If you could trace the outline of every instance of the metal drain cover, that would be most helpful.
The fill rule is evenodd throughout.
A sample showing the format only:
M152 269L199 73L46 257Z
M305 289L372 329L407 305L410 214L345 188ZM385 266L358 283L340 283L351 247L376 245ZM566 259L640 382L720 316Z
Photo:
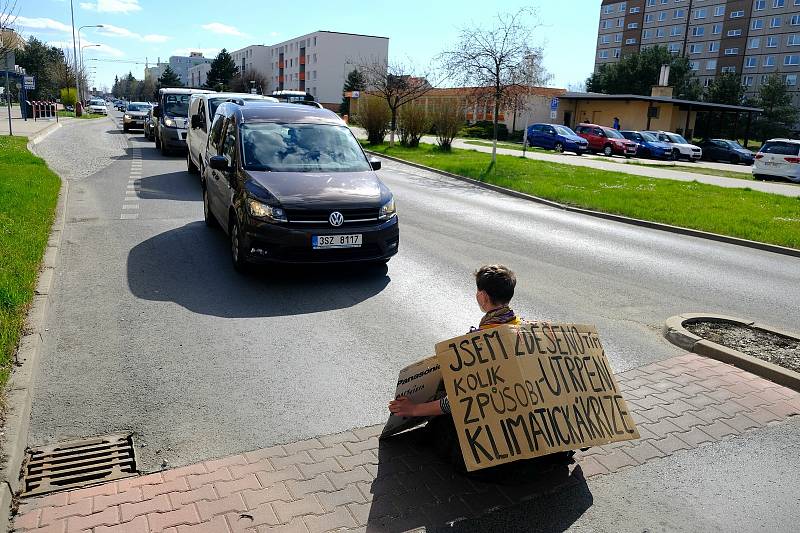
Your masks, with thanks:
M136 475L136 464L132 436L128 432L59 443L43 447L29 449L26 462L23 466L23 496L32 496L57 491L81 487Z

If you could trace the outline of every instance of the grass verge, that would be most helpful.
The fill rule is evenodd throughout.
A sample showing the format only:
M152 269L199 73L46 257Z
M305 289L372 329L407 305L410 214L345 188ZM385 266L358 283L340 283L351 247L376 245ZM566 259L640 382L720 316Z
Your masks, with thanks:
M43 160L30 153L26 147L27 137L0 136L0 387L5 384L10 373L13 357L23 326L27 310L33 296L39 267L49 236L60 187L60 178L47 168Z
M682 165L671 165L642 163L643 162L628 162L627 164L645 167L679 171L683 172L708 175L738 179L753 180L753 177L749 167L742 167L742 171L726 170L698 166Z
M448 154L431 145L421 145L416 150L397 146L390 148L386 144L366 147L374 151L573 206L789 247L800 249L800 198L782 196L754 191L747 188L726 188L704 184L643 177L624 173L525 159L513 156L499 155L495 169L489 170L490 154L455 149Z
M106 117L108 115L90 113L84 112L81 116L77 118L82 119L93 119ZM57 113L59 117L64 117L75 118L75 113L73 112L63 110L59 110Z

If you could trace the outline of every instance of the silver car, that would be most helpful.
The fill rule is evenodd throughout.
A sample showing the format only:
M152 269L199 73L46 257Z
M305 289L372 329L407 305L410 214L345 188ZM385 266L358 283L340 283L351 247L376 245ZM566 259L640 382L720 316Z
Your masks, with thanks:
M131 128L144 129L145 122L147 118L151 108L150 104L145 102L130 102L127 106L123 115L123 131L128 132Z

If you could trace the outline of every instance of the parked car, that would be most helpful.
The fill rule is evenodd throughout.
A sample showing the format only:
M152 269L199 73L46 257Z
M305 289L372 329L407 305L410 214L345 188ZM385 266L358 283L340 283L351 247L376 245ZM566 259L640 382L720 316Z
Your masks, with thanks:
M572 130L568 127L560 125L540 123L532 125L527 129L526 139L529 146L534 146L552 150L560 153L566 151L574 152L578 155L582 155L587 152L589 148L587 140L579 136Z
M664 159L675 159L677 155L677 150L673 148L671 144L660 141L653 135L647 132L633 131L621 131L620 133L626 138L636 143L637 147L636 157Z
M700 143L699 147L703 150L702 155L703 159L714 161L724 161L733 164L738 164L743 163L748 165L752 165L754 160L754 153L751 151L741 146L738 142L724 139L708 139Z
M150 111L150 104L143 102L131 102L127 106L123 115L123 131L127 132L133 128L144 128L144 124Z
M187 148L187 168L190 173L199 174L201 165L204 158L207 144L208 132L218 106L226 101L234 100L238 103L244 103L254 101L260 101L279 102L276 98L254 94L240 93L201 93L191 95L189 103L189 116L190 122L186 140Z
M800 183L800 140L776 138L767 141L755 155L752 170L754 179L784 178L796 183Z
M621 155L627 158L636 155L636 144L622 136L619 131L612 128L600 126L595 124L589 124L581 123L576 129L577 134L587 140L589 150L595 152L600 152L607 156L617 155Z
M158 119L154 123L155 138L156 148L161 150L162 155L168 155L175 150L185 150L188 126L188 119L189 101L192 94L214 92L205 90L182 88L161 88L159 92L158 108L154 111L154 117Z
M218 108L211 127L202 180L205 222L210 226L220 225L229 237L232 261L236 270L243 270L251 263L282 262L286 263L387 262L399 249L399 229L393 195L374 172L382 167L380 160L370 160L344 122L331 111L308 106L280 103L223 103Z
M108 112L105 101L101 99L91 99L88 104L87 108L90 113L107 115Z
M143 131L145 138L151 141L155 141L155 123L158 119L154 116L157 105L152 103L144 122Z
M123 111L125 110L127 106L127 102L124 101L124 100L120 100L115 103L115 108L119 111Z
M696 161L702 158L702 149L699 147L688 142L685 138L678 134L664 131L648 131L645 133L649 133L657 137L660 141L668 143L672 145L678 151L677 158L681 159L685 159L689 161Z

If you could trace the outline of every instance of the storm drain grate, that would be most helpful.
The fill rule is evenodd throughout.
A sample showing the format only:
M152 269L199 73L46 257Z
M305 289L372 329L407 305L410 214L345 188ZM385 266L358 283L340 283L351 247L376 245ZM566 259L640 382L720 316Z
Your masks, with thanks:
M136 464L133 443L131 434L122 433L65 442L29 450L26 463L23 467L23 496L30 496L80 487L136 475Z

